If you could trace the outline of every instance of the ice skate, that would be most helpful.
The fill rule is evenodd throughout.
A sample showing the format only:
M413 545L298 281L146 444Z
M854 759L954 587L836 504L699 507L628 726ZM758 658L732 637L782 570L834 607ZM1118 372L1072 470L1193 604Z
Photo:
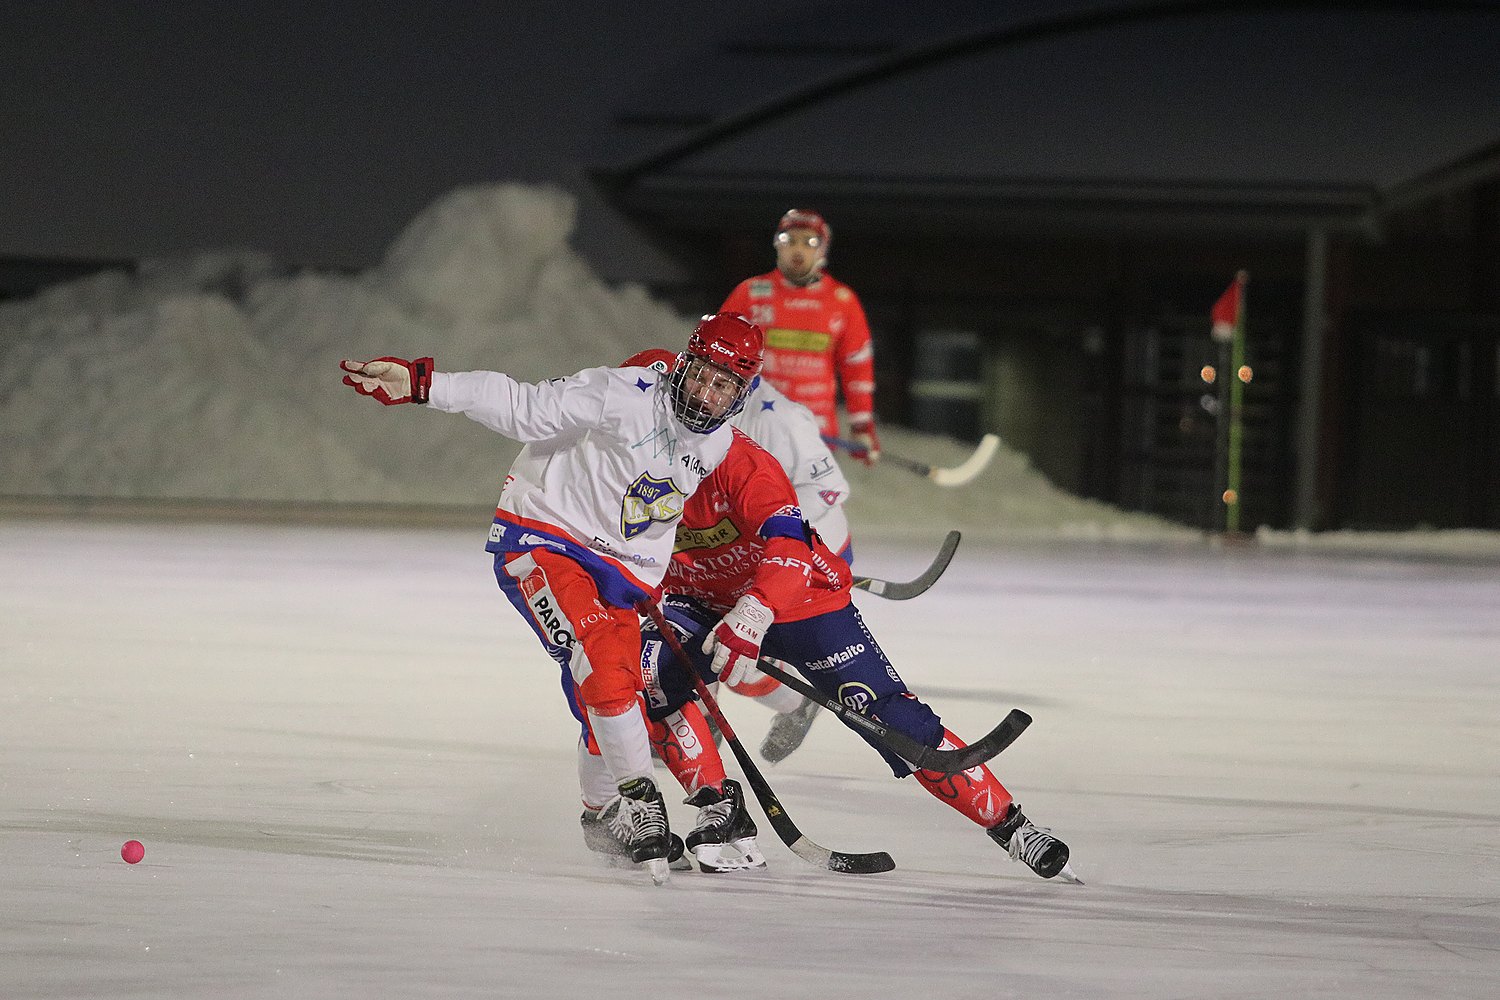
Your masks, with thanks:
M998 844L1007 850L1012 859L1022 861L1042 878L1060 877L1067 882L1082 884L1069 866L1069 850L1066 844L1051 834L1049 830L1037 827L1026 818L1016 803L1012 802L1003 820L987 830L988 835Z
M791 711L775 715L760 748L761 757L769 763L774 764L785 759L801 745L820 708L816 702L805 699L801 705Z
M579 818L585 844L588 849L620 865L634 866L631 848L616 838L607 825L600 817L601 810L585 809ZM675 871L693 871L693 860L686 855L683 840L676 834L672 832L669 836L670 847L668 856L669 868Z
M738 783L731 779L724 779L722 793L706 786L685 801L699 808L697 824L686 840L687 849L695 856L702 872L719 873L766 867L766 861L756 842L757 828L744 806L743 795Z
M627 850L631 861L648 869L654 882L660 886L670 878L669 864L671 837L663 798L651 778L641 777L624 782L619 787L621 793L601 810L599 816L612 836Z

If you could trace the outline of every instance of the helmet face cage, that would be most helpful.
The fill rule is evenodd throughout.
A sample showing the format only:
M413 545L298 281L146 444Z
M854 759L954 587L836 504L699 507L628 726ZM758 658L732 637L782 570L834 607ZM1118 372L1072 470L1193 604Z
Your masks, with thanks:
M742 410L751 386L750 380L703 357L684 352L678 359L668 378L669 393L673 410L678 419L692 431L706 433L716 429Z
M729 311L704 316L691 335L686 351L679 356L668 380L669 392L673 409L679 420L692 430L703 433L716 429L741 410L763 364L764 332L741 313Z

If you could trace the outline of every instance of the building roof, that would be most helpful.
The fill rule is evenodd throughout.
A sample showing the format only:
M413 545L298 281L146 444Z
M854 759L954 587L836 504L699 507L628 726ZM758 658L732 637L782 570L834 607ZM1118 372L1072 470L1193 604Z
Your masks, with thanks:
M695 65L662 92L640 95L636 119L688 126L650 152L596 172L596 179L626 213L675 231L702 232L740 223L760 228L791 204L811 204L847 224L870 218L921 226L1077 226L1093 230L1163 226L1265 231L1326 227L1374 233L1390 210L1500 173L1500 5L1493 3L1078 3L957 5L937 22L927 5L891 5L888 17L871 17L868 2L845 20L827 6L797 23L773 24Z

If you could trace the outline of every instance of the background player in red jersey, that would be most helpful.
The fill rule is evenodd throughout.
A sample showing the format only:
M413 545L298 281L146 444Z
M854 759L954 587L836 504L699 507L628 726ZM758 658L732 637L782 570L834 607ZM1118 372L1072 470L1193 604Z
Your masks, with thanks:
M866 449L855 456L870 465L879 460L880 447L875 425L873 399L875 388L873 351L865 313L854 291L825 271L832 230L816 212L793 208L780 219L775 238L777 269L742 281L725 301L720 310L742 313L767 332L763 377L789 398L810 408L820 420L824 435L838 436L837 388L841 386L852 438Z

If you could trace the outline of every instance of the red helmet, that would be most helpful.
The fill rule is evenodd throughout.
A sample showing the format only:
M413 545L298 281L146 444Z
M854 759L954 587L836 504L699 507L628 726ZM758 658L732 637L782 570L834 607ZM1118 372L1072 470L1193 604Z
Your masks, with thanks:
M738 312L722 312L703 316L689 340L686 353L706 360L739 376L747 383L759 374L762 366L765 336L761 328Z
M822 248L825 252L831 242L831 229L821 215L813 211L793 208L784 214L778 224L776 231L777 236L784 232L794 229L803 228L814 231L820 237Z
M651 367L661 364L663 373L670 372L675 365L678 356L669 350L658 348L651 348L636 353L622 363L619 367Z
M673 410L680 421L693 432L710 433L741 411L762 367L765 336L761 328L739 313L723 312L703 317L691 336L686 350L678 359L668 378L668 390Z

